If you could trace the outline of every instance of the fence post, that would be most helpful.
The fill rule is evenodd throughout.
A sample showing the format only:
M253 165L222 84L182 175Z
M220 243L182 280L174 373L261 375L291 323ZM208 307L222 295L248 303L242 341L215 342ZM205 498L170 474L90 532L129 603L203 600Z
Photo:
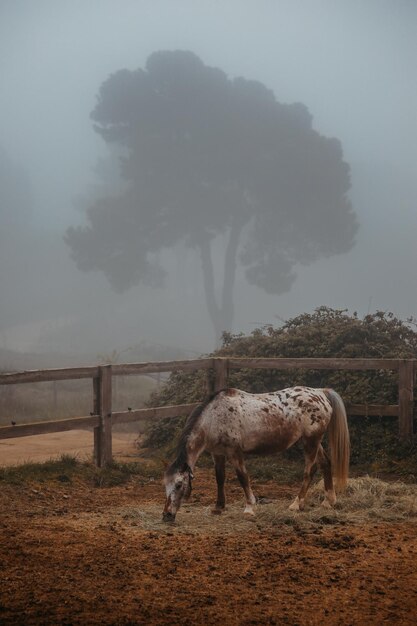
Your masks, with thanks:
M94 427L94 462L97 467L102 467L103 434L103 429L100 421L99 425ZM100 415L101 411L100 406L100 395L101 379L98 377L93 377L93 415Z
M227 386L228 372L229 366L227 358L215 358L214 361L214 392L219 391Z
M399 388L399 435L401 439L412 439L413 435L413 399L414 377L414 361L403 359L399 365L399 380L398 384Z
M112 368L110 364L105 366L99 366L99 377L93 379L94 399L94 414L100 415L100 422L98 426L94 428L94 459L97 466L102 467L112 462Z

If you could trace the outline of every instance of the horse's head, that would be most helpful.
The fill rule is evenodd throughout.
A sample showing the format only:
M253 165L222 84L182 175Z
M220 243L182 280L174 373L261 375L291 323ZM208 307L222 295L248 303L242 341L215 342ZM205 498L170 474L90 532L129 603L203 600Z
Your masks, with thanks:
M163 521L168 522L174 522L176 514L181 505L182 501L188 499L191 493L193 474L191 468L185 463L179 468L173 468L172 466L166 470L164 477L164 481L166 492L166 500L163 515Z

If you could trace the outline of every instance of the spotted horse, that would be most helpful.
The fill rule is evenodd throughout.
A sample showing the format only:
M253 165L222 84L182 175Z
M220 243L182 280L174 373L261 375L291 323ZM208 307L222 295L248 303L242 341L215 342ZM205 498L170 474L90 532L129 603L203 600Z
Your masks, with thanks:
M244 454L266 455L288 449L299 440L303 442L305 460L304 477L299 493L289 508L293 510L300 510L304 508L306 494L318 464L323 472L325 497L322 505L330 507L336 503L336 496L333 480L334 476L337 489L341 490L345 487L348 475L350 447L346 413L342 398L333 389L320 389L298 386L270 393L252 394L238 389L230 388L219 391L196 408L189 416L178 443L175 459L166 470L164 476L166 499L163 515L163 521L173 522L183 500L190 497L194 470L198 458L205 449L214 459L217 488L217 500L213 513L221 513L225 508L225 470L226 460L232 464L245 494L245 505L244 514L253 516L256 502L244 461ZM323 450L322 439L328 429L330 456Z

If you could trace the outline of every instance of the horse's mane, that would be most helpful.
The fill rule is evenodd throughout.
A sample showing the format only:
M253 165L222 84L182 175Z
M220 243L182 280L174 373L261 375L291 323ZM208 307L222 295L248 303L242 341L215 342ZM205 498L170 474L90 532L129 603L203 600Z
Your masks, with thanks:
M202 412L223 389L222 389L210 395L200 404L194 409L188 417L175 449L175 459L169 467L167 472L174 472L187 465L187 453L186 448L189 436L190 436Z

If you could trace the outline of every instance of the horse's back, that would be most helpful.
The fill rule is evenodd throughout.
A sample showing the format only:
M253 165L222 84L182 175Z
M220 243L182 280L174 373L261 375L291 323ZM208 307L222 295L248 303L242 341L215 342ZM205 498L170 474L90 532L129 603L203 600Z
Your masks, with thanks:
M204 431L208 450L215 453L223 453L226 449L234 448L246 452L265 454L285 450L302 437L323 434L330 420L332 408L324 390L305 387L293 387L270 393L253 394L234 388L228 388L219 392L205 408L202 413L200 425Z

